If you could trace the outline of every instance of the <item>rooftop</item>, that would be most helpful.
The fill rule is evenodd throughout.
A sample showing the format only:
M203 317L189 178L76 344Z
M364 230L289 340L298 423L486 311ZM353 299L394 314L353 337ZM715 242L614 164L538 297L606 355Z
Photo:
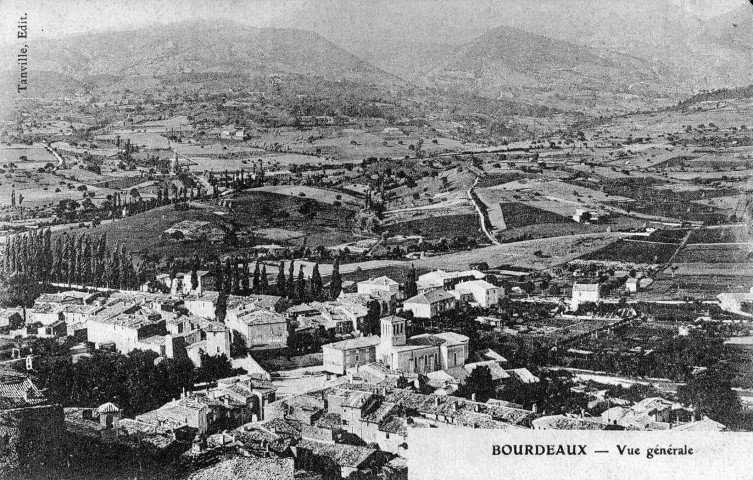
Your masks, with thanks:
M327 348L344 351L349 350L362 348L366 348L378 345L381 341L379 336L367 336L365 337L359 337L338 342L323 345L322 348Z

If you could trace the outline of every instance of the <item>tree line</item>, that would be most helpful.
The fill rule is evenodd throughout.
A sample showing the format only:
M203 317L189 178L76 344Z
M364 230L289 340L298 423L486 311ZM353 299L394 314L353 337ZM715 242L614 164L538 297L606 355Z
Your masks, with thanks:
M122 409L125 416L133 416L155 409L180 396L183 391L192 391L195 383L212 381L238 374L231 366L229 359L223 355L213 357L203 354L201 367L196 367L188 357L165 358L155 363L158 355L151 351L134 350L127 355L110 352L97 351L91 357L81 358L76 362L72 361L68 348L72 341L65 345L60 345L46 339L37 339L32 347L36 355L32 375L37 386L44 389L46 397L52 402L65 406L95 407L106 402L112 402Z
M146 272L138 268L132 258L123 245L108 250L105 234L98 236L86 234L79 235L64 233L52 239L51 230L47 229L9 237L2 261L2 270L7 277L21 273L31 280L43 285L60 283L119 289L136 289L143 282Z

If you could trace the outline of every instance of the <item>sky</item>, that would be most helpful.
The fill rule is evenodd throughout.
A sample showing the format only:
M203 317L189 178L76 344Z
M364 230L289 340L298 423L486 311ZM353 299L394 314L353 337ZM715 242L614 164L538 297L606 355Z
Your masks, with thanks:
M21 15L27 13L30 35L40 37L52 37L104 30L127 30L140 27L152 26L156 28L167 23L188 20L215 18L237 21L255 26L267 27L296 25L304 29L306 19L296 15L316 7L317 3L331 4L332 0L136 0L1 0L0 5L0 29L3 33L2 42L14 40L15 25ZM407 14L430 14L435 17L445 16L447 22L460 21L472 21L491 9L499 11L499 6L508 3L515 4L517 11L524 5L536 2L538 7L552 0L444 0L352 0L346 5L353 5L350 14L357 14L361 6L374 11L374 4L381 4L386 8L405 9ZM706 18L725 13L747 2L747 0L665 0L681 7L690 14ZM559 4L572 2L577 4L584 0L555 0ZM599 0L603 6L618 0ZM650 3L657 0L632 0L638 3Z

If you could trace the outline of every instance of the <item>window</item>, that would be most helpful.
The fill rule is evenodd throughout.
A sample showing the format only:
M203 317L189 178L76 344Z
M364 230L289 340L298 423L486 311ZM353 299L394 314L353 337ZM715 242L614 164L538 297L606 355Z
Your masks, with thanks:
M390 434L386 432L385 434L385 438L388 439L390 438Z

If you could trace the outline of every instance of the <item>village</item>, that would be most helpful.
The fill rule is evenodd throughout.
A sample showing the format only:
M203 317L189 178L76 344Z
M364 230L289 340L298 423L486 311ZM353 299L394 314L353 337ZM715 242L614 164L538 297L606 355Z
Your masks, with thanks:
M415 446L424 432L492 430L509 435L539 431L691 432L699 437L753 431L753 183L753 88L749 81L751 25L748 4L700 15L701 6L669 1L637 8L603 4L603 20L576 2L490 5L411 2L354 6L331 2L283 2L278 6L242 2L168 12L143 5L115 13L108 6L67 6L43 32L43 15L22 14L12 51L25 50L10 73L0 69L0 443L0 479L232 480L236 478L310 480L408 480L410 459L428 453ZM79 25L83 18L106 20L101 27Z

